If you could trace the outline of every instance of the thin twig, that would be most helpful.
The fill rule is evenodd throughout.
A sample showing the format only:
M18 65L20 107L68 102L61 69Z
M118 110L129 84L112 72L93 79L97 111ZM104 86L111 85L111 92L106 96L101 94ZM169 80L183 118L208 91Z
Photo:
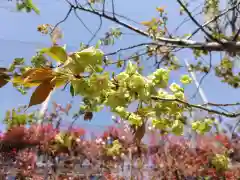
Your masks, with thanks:
M184 24L190 20L192 20L190 18L186 17L177 27L174 31L175 32L177 32L180 27ZM199 5L195 8L192 10L192 13L199 9L203 4L204 3L200 3L200 5ZM202 13L204 11L201 11L197 13L193 16L196 16Z
M52 34L59 25L67 20L73 9L73 6L71 6L69 10L63 20L60 21L55 25L50 33L50 36Z
M179 99L168 99L160 98L156 96L155 96L150 97L154 100L159 101L170 101L174 102L174 101L182 104L187 106L188 107L189 107L202 110L207 112L209 113L216 114L231 118L235 118L239 116L240 116L240 113L228 113L215 110L207 108L201 105L199 105L191 104Z
M105 14L105 0L103 0L103 4L102 13Z
M238 39L240 32L240 27L237 32L233 38L232 41L236 41ZM240 13L238 9L239 8L236 8L238 12L239 13Z
M140 25L142 24L132 19L121 14L115 12L115 16L117 16L118 17L126 20L134 23L138 25ZM108 13L108 14L112 14L112 12L110 11L106 11L105 9L105 14ZM95 9L95 11L99 12L103 12L101 10Z
M240 28L239 28L232 41L236 41L239 36L240 32Z
M235 5L230 8L227 9L221 13L205 23L201 26L203 28L207 26L221 17L226 14L230 11L236 8L240 3L239 1L239 3ZM187 38L189 39L195 35L199 30L201 30L200 26L199 28L194 31L194 32L191 34L192 35Z
M114 0L112 0L112 10L113 18L116 19L115 14L115 9Z
M207 76L210 72L212 68L212 54L210 51L210 60L209 69L202 77L199 82L199 84L196 91L192 96L190 99L191 99L195 98L197 94L199 91L200 87L203 82L203 81Z
M103 17L99 16L100 20L100 23L98 29L96 31L93 35L91 39L89 40L88 45L92 42L99 32L101 30L102 26L102 18Z
M116 51L109 53L105 54L105 56L111 56L116 54L122 51L130 50L136 48L143 46L147 46L152 45L158 46L158 44L156 43L141 43L139 44L130 46L125 48L121 48Z
M231 133L231 138L232 138L234 133L235 133L236 128L240 125L240 120L238 120L234 126Z
M93 33L87 26L80 17L77 13L77 10L76 12L77 9L74 9L74 14L75 14L77 18L85 28L91 35L95 35Z
M221 107L234 106L240 106L240 102L236 102L238 103L226 104L221 104L211 103L203 104L203 106L208 106L206 105L211 106Z
M156 37L156 42L160 45L164 45L166 46L187 48L204 50L211 51L228 51L235 52L240 50L240 42L225 41L223 42L224 46L221 44L214 42L198 42L186 39L174 38ZM151 38L153 38L151 35L144 31L121 21L105 14L100 13L94 10L88 9L90 8L85 8L81 6L71 4L73 7L86 12L99 16L116 23L143 36Z
M200 30L206 34L208 38L209 38L214 41L219 42L217 43L222 44L222 42L214 37L205 30L203 26L199 24L199 22L195 19L191 13L184 4L181 0L177 0L177 1L184 10L188 15L193 22L200 28Z

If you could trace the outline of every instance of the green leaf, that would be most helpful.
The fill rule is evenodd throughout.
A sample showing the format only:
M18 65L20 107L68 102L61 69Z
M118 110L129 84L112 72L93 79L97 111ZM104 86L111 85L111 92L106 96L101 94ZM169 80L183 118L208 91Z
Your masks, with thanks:
M27 121L27 115L25 114L20 114L19 116L18 114L16 118L19 125L25 125Z
M101 44L101 40L98 40L96 45L95 48L98 49L100 48Z
M15 58L14 61L14 65L24 65L25 61L25 59L23 58Z
M40 14L40 10L33 4L32 0L26 0L25 2L27 7L34 11L35 13L39 15Z
M117 68L121 68L123 65L123 61L119 60L117 63Z
M186 84L190 84L192 81L191 77L190 77L187 75L182 75L180 81L182 82L180 83Z
M192 34L184 34L183 37L184 38L186 39L190 37Z
M22 95L26 95L27 93L24 87L18 86L20 87L16 87L16 88Z
M183 134L183 129L184 127L182 122L178 120L175 120L172 127L172 131L175 135L179 136Z
M70 92L73 98L75 95L74 89L72 85L72 83L70 87Z
M97 65L95 69L95 71L99 73L103 72L104 68L103 70L102 66Z
M64 48L65 47L58 46L54 46L50 48L45 48L40 51L41 52L46 54L50 57L58 62L65 62L68 58L68 56Z
M66 50L67 46L67 44L64 44L63 49Z
M24 9L25 7L25 5L23 4L17 4L17 10L20 11Z

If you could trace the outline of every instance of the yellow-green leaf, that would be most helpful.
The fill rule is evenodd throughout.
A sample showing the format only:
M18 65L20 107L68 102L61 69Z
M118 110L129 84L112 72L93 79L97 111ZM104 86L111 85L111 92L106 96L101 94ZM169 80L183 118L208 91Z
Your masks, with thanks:
M41 52L46 54L50 57L58 62L65 62L67 60L68 56L64 48L60 46L53 46L50 48L45 48L41 50Z
M27 0L25 1L26 7L27 7L34 11L35 13L39 15L40 14L40 10L36 7L32 1L33 0Z
M41 84L42 83L37 82L39 83L28 83L24 82L24 78L23 80L21 76L14 76L11 81L13 84L17 84L20 85L18 84L22 85L27 88L35 87Z
M22 79L24 79L24 83L35 83L45 81L51 79L53 79L54 75L53 76L53 72L51 68L32 68L34 69L30 69L22 75Z
M58 78L56 78L56 82L55 87L58 88L66 84L66 80Z

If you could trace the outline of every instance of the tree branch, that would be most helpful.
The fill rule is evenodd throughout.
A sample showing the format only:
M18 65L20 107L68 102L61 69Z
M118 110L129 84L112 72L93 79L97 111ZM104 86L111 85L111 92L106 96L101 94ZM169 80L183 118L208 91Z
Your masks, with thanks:
M114 0L110 0L112 1L111 5L112 3L112 10L113 18L116 19L115 14L115 9Z
M105 0L103 0L103 4L102 13L105 14Z
M151 99L158 101L174 101L182 104L188 107L189 107L202 110L207 112L210 113L219 115L231 118L235 118L239 116L240 116L240 113L228 113L215 110L207 108L201 105L197 105L191 104L179 99L168 99L160 98L156 96L152 96Z
M99 26L97 30L95 32L90 40L89 39L88 45L92 42L99 32L101 30L102 26L102 18L103 17L99 16L100 20Z
M240 28L238 28L238 30L235 35L233 39L233 41L236 41L238 39L240 32ZM238 8L236 8L238 12L239 14L240 12L238 9Z
M125 48L121 48L113 52L112 52L104 55L107 56L111 56L116 54L122 51L124 51L136 48L143 46L147 46L154 45L152 46L156 45L154 46L160 46L156 43L141 43L139 44L133 45Z
M195 98L199 92L199 90L204 80L207 76L207 74L208 76L212 68L212 54L210 51L209 56L210 59L209 62L210 60L209 65L209 69L201 78L199 82L199 84L196 91L192 96L191 99Z
M85 28L93 37L94 34L87 26L77 13L76 9L74 9L74 13L77 18Z
M189 21L192 20L188 17L184 18L184 20L175 28L174 32L176 33L182 26L183 25ZM201 4L195 8L192 12L192 13L199 9L201 5L202 7L202 4ZM193 15L194 17L199 15L202 14L203 11L201 11ZM201 29L199 28L198 28L199 30Z
M163 45L173 47L196 49L202 50L213 51L220 51L235 52L239 52L240 50L240 42L230 41L223 40L221 44L214 42L200 42L184 39L177 38L173 38L157 37L156 40L155 44L156 43L161 46ZM126 23L114 18L110 16L81 6L71 4L71 6L75 9L77 9L99 16L116 23L136 33L149 38L153 38L150 34Z
M53 28L50 34L52 34L55 30L61 23L65 22L71 13L73 9L73 8L71 5L70 8L63 20L59 21Z
M217 43L221 44L223 43L219 40L215 38L205 30L203 26L201 26L197 20L193 17L191 13L183 3L181 0L177 0L177 1L184 10L188 15L191 20L200 28L200 30L206 34L208 38L209 38L214 41L219 42Z
M237 128L240 124L240 120L238 120L234 126L231 132L231 138L232 138Z
M212 106L221 107L234 106L240 106L240 102L236 102L238 103L225 104L221 104L211 103L203 104L203 106Z
M221 17L226 14L230 11L236 8L237 8L238 5L239 7L240 2L230 8L227 9L221 13L217 16L216 16L210 20L205 23L201 26L202 28L207 26ZM199 30L201 30L200 26L199 28L194 31L190 37L189 35L189 38L187 39L189 39L195 35Z

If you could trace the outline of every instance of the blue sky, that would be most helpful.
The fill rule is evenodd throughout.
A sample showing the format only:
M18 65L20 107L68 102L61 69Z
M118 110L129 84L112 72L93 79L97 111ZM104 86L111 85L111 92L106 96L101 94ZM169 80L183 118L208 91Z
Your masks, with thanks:
M0 16L5 18L0 19L1 28L0 39L1 54L0 59L0 66L8 66L13 59L17 57L23 57L27 59L30 59L37 49L48 46L50 42L48 37L43 36L35 30L39 24L55 24L64 18L68 10L67 6L63 0L35 0L36 3L42 12L40 16L34 14L18 13L14 11L14 3L6 1L0 3ZM179 15L179 7L175 0L167 0L163 1L155 0L144 1L134 0L115 0L116 9L115 10L118 14L123 14L139 22L148 20L157 15L155 8L161 6L165 7L169 15L169 30L171 33L184 18ZM239 90L234 90L221 83L211 73L205 80L202 85L208 97L209 101L217 103L228 103L240 101ZM66 22L60 26L64 33L63 43L68 45L69 51L77 50L81 41L82 42L86 43L91 36L87 30L82 25L73 13ZM30 96L29 95L23 96L13 88L11 84L10 84L0 89L1 104L0 105L0 118L2 119L6 111L19 105L28 104ZM104 48L104 51L109 52L122 47L126 47L147 40L137 35L126 35L119 42L118 40L114 47ZM95 116L91 124L99 128L111 124L111 115L106 109L104 111ZM69 93L58 90L51 99L63 104L70 101L74 101L74 110L78 109L79 98L72 99ZM90 14L83 13L79 13L79 15L93 32L97 29L99 22L99 18ZM196 28L194 24L190 23L186 23L177 33L179 35L190 33ZM186 50L178 53L178 59L182 62L185 57L190 61L194 61L190 50ZM98 36L98 37L102 37L104 32L114 25L108 21L103 21L103 27ZM180 75L185 73L185 68L179 72L172 75L170 82L178 81ZM195 91L195 87L193 85L187 88L187 95L192 95ZM151 67L151 62L146 62L145 67ZM84 124L89 127L89 124L80 120L79 124ZM212 62L219 62L219 58L215 57ZM196 39L200 40L202 36L197 36ZM199 102L199 98L198 98L193 102ZM147 70L152 71L152 67ZM138 26L136 23L132 25Z

